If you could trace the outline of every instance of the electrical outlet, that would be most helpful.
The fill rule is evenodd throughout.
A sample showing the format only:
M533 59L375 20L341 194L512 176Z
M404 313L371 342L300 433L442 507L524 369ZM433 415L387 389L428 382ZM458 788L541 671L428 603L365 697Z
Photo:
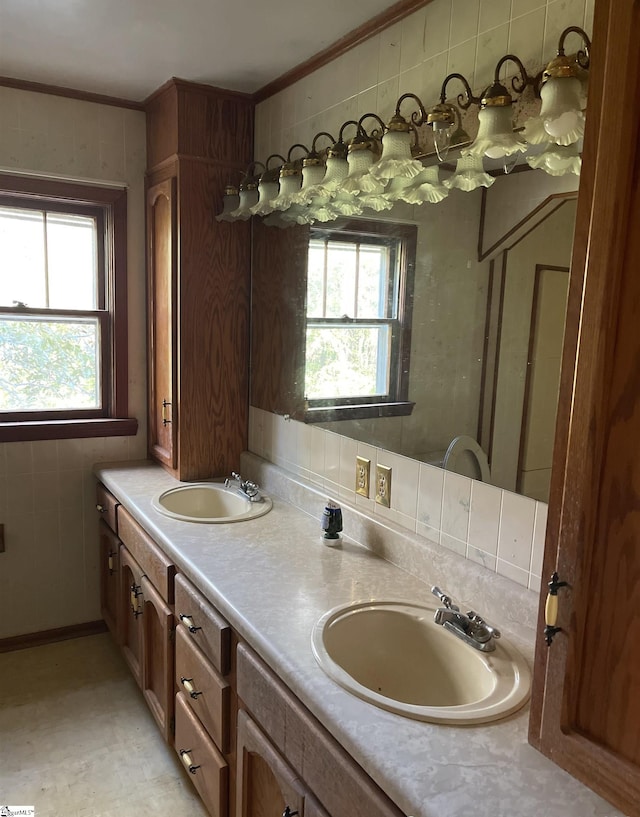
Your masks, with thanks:
M391 481L392 471L391 467L380 465L376 465L376 489L375 502L388 508L390 508L391 501Z
M371 463L369 459L357 456L356 463L356 493L367 498L370 496L370 467Z

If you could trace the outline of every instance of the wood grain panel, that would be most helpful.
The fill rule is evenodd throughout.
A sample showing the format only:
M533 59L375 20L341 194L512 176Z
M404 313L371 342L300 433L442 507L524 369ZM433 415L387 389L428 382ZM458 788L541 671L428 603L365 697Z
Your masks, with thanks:
M105 521L101 519L99 525L100 567L100 591L101 613L116 643L119 644L121 640L120 631L120 609L119 605L120 589L119 541L116 535L109 527Z
M175 567L172 562L123 506L118 506L118 523L119 537L139 566L144 574L149 578L167 604L173 604L174 596L174 583Z
M248 224L216 222L213 215L222 198L228 174L219 168L188 160L180 160L179 197L190 204L180 224L180 274L179 297L181 317L179 346L180 366L179 404L180 424L180 479L189 480L226 475L239 467L240 453L247 448L248 407L250 228Z
M173 736L171 726L173 714L173 693L174 657L173 643L171 639L173 627L173 614L146 576L142 576L141 585L143 597L143 613L142 617L143 635L143 657L142 688L145 699L166 742L172 743Z
M170 82L166 84L147 100L145 104L146 121L147 125L146 133L147 141L147 168L152 169L178 152L178 95L176 85Z
M640 815L640 757L637 730L640 690L638 634L640 630L640 552L640 470L634 444L640 432L640 383L637 375L640 284L637 274L640 258L639 144L640 118L637 108L626 101L640 97L640 46L635 33L640 29L640 6L632 0L596 2L588 115L572 268L557 437L544 568L547 577L555 569L570 586L560 591L559 633L549 649L540 638L537 646L530 739L546 754L632 817ZM601 112L613 109L621 111L614 130Z
M123 655L138 686L142 689L143 632L141 614L136 616L131 604L132 587L140 588L143 571L125 547L120 545L119 561L121 573L120 584L119 614L121 625L121 646ZM142 606L140 601L139 611Z
M261 220L254 218L251 296L251 378L250 401L253 406L275 413L303 416L304 410L304 388L306 277L309 234L309 227L297 226L282 230L265 227Z
M229 671L231 664L231 628L227 621L223 619L199 591L183 576L179 574L175 578L175 606L176 614L179 624L185 631L193 642L220 673L225 676ZM193 632L189 629L190 625L195 628ZM184 620L186 616L191 623Z

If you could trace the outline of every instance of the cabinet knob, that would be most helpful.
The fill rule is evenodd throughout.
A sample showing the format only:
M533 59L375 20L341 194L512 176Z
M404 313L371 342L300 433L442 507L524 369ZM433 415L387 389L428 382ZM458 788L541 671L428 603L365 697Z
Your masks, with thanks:
M103 514L109 512L107 511L109 510L99 503L96 504L96 509L99 513Z
M196 699L203 694L201 691L196 691L193 683L193 679L189 678L181 677L180 681L184 688L191 698Z
M202 629L201 627L195 625L191 616L183 614L179 614L179 617L183 624L188 628L189 632L193 634Z
M108 554L108 565L109 575L111 576L115 573L114 566L114 556L116 556L117 555L115 551L110 551Z
M183 763L187 769L190 773L195 775L198 768L200 768L200 765L194 765L190 754L192 751L192 749L186 750L182 749L178 752Z
M282 815L282 817L294 817L300 813L296 810L292 811L289 806L286 806L284 811Z

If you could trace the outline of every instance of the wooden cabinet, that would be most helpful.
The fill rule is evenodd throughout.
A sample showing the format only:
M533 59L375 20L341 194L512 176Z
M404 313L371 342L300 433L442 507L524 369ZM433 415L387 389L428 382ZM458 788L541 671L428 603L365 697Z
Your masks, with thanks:
M147 100L147 239L149 346L149 453L180 480L192 480L225 475L238 468L240 453L247 448L248 404L250 232L249 223L221 223L214 220L229 179L238 179L251 159L254 103L249 96L172 79Z
M547 581L555 570L566 584L558 589L558 629L549 647L541 636L536 651L530 741L544 753L632 817L640 816L640 458L637 451L640 438L640 331L640 113L632 100L640 99L640 5L632 0L599 0L596 4L586 133L573 258L554 465L544 566ZM619 110L615 128L610 128L606 111ZM544 626L544 593L539 624Z
M148 393L148 442L150 455L170 469L175 469L177 464L176 434L178 426L175 351L176 327L174 316L176 304L177 223L176 218L176 178L171 176L148 189L146 217L147 226L148 356L149 362Z
M246 644L240 644L237 649L237 691L239 708L238 731L237 817L279 817L282 798L296 802L301 815L305 814L305 799L312 814L357 817L405 817L383 792ZM256 793L264 790L271 799L270 811L251 810L251 803L257 803ZM241 726L244 722L244 742L241 742ZM249 724L254 721L259 731ZM284 804L295 810L290 802ZM269 736L267 745L265 735Z
M141 617L143 613L142 584L142 570L125 547L121 545L119 551L120 573L120 598L119 602L121 626L121 646L123 655L138 686L142 688L142 678L143 630Z
M102 616L116 642L120 643L119 610L119 597L120 575L119 550L120 544L117 536L102 518L99 523L100 573L100 587L101 609Z

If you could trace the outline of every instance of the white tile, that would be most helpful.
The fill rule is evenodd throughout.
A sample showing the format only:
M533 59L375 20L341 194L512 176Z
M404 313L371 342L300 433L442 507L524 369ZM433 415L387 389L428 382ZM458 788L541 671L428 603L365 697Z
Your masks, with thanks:
M497 563L496 572L501 575L525 587L528 587L529 580L529 576L528 572L498 558Z
M546 6L546 0L512 0L512 4L511 15L512 19L528 13L538 8Z
M544 36L544 49L545 59L548 61L554 57L556 53L559 36L564 29L572 25L580 25L584 20L585 8L586 4L585 0L556 0L547 4L547 9ZM567 39L565 43L565 50L567 54L575 52L581 45L581 39L578 35L572 34Z
M442 532L440 536L440 545L462 556L466 556L466 543L457 538Z
M495 571L496 567L496 558L495 554L491 554L469 544L467 548L467 559L483 566L492 571Z
M416 519L419 473L419 462L390 452L381 452L379 456L379 462L392 468L391 487L391 507L399 513L414 520Z
M508 51L519 56L529 71L537 71L552 58L554 54L543 50L543 41L545 17L545 9L541 8L512 21L510 27ZM511 74L515 72L515 67L509 62L505 67L506 71Z
M474 81L477 86L488 86L493 80L496 66L501 57L508 52L509 25L506 23L482 33L478 38L477 50L474 73Z
M480 0L452 0L450 40L450 47L458 46L461 43L469 40L477 35L479 18Z
M355 502L356 465L357 449L357 441L343 436L340 439L340 460L339 481L341 488L340 494L342 498Z
M430 106L439 101L441 87L443 81L447 74L448 55L446 51L427 60L422 64L423 72L423 80L421 88L421 93L418 93L425 105Z
M6 471L11 476L15 475L32 473L33 469L32 442L10 442L3 445L6 461Z
M400 69L401 73L420 64L424 58L423 44L425 34L426 8L425 6L407 17L401 23L402 31Z
M49 472L58 470L58 446L56 440L46 440L44 441L33 441L32 446L33 472Z
M473 481L471 491L471 500L468 539L469 544L495 556L497 554L498 538L502 500L502 492L499 488L477 481Z
M419 485L417 509L417 519L419 523L433 529L439 530L441 525L443 497L444 471L440 468L421 463L419 474Z
M325 432L325 450L324 473L325 480L327 480L339 488L340 482L340 435L330 432Z
M325 472L325 446L326 432L322 429L312 425L310 441L310 456L309 460L310 480L316 484L322 484Z
M545 546L546 529L548 512L548 507L545 503L537 502L535 516L532 555L530 567L530 572L537 576L542 576L542 570Z
M377 87L377 98L375 111L382 119L386 124L393 115L399 95L399 75L380 83Z
M536 502L528 498L504 491L503 498L500 531L499 531L498 554L499 560L503 560L523 570L528 573L531 560L531 555L533 544L533 534Z
M530 573L529 579L529 583L528 585L529 589L537 593L540 593L542 584L541 577Z
M434 528L416 521L416 533L421 536L427 539L427 540L436 544L439 544L440 538L440 531L438 528Z
M450 49L448 53L448 58L447 73L461 73L467 80L470 84L471 88L475 90L475 80L474 76L476 56L477 38L473 39ZM456 95L463 89L456 90Z
M424 59L426 60L437 54L447 51L449 47L451 23L451 10L452 0L436 0L427 5L425 11L424 38Z
M468 534L471 487L471 480L458 474L446 471L444 475L444 481L441 528L443 532L466 543Z
M511 0L480 0L480 6L478 32L481 33L501 25L508 23L511 15Z
M303 422L293 421L293 425L297 438L296 465L307 473L311 468L312 446L312 425Z
M396 76L400 73L401 43L402 45L402 23L398 22L382 31L379 36L379 50L378 81L379 83Z
M379 41L379 35L375 35L358 46L356 50L358 81L358 92L360 93L378 85Z

